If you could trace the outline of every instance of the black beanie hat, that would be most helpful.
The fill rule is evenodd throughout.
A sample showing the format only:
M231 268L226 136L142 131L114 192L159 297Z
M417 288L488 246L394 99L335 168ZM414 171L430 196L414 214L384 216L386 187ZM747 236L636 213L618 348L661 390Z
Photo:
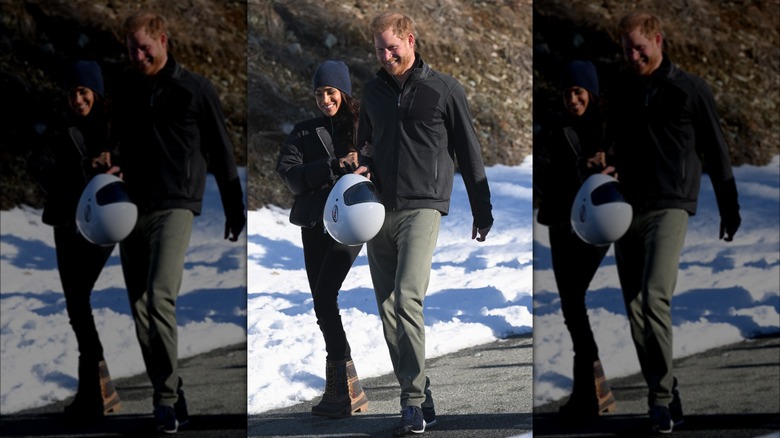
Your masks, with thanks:
M349 70L346 64L341 61L327 60L319 65L313 77L312 82L313 90L323 86L330 86L338 89L351 97L351 84L349 76Z
M82 60L74 62L70 67L66 79L66 88L70 89L75 87L82 86L90 89L101 96L104 96L104 87L101 69L97 62Z
M562 75L562 87L565 89L576 86L589 90L594 96L599 97L599 85L595 67L590 61L571 61L566 67Z

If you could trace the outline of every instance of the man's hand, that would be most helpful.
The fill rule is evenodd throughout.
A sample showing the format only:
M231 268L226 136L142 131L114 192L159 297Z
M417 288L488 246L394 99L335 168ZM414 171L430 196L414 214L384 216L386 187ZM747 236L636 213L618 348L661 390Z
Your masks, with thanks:
M114 175L121 179L123 179L123 174L119 166L114 165L109 168L105 173L110 175Z
M476 225L473 225L472 234L472 240L476 238L477 242L484 242L486 239L486 237L492 227L492 225L484 228L480 228L478 229Z
M224 239L228 239L233 242L237 241L240 234L244 227L246 222L246 219L243 212L239 215L230 215L233 217L227 217L225 226L224 235Z
M352 172L352 173L364 176L368 179L371 179L371 175L367 166L360 166Z
M619 180L618 175L614 166L606 166L600 173L614 177L617 180Z
M737 212L736 216L729 218L721 218L719 238L728 242L732 241L741 223L741 217Z

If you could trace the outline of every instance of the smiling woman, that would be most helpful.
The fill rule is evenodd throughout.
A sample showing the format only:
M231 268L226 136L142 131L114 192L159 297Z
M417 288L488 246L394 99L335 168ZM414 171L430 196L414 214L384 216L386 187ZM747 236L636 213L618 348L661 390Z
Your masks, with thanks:
M68 125L59 131L52 145L33 158L31 166L40 186L46 194L46 203L43 214L43 222L53 226L58 271L66 303L67 314L78 343L78 391L73 402L65 408L66 419L70 421L94 420L110 412L119 411L121 405L108 372L102 345L93 315L90 299L96 282L114 247L115 241L102 246L91 243L76 229L76 209L82 192L91 179L99 175L110 166L112 153L107 149L110 119L104 99L104 86L101 67L95 61L78 61L70 65L66 79L66 95L71 112Z
M277 163L277 172L295 197L294 205L291 211L290 222L301 227L301 237L306 270L318 324L324 338L327 353L326 362L326 390L320 402L312 407L311 414L335 418L351 416L355 412L365 412L368 408L368 401L360 385L339 311L338 294L343 282L363 245L350 246L340 243L324 231L323 209L333 186L338 179L358 168L355 138L358 115L358 102L351 97L352 88L347 65L340 61L328 60L319 65L312 78L312 86L317 106L323 116L296 124L280 151Z

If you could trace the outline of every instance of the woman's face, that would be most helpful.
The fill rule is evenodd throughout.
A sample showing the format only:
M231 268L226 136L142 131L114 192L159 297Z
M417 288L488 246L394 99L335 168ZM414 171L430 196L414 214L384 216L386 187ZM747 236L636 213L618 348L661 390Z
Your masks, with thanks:
M327 116L331 117L335 116L339 109L342 102L342 94L337 88L326 86L316 88L315 93L315 97L318 108Z
M68 101L71 108L78 116L86 116L90 113L95 101L95 96L92 90L86 87L78 86L79 87L71 88L68 92Z
M577 117L582 116L586 111L589 104L590 95L586 89L577 86L573 86L566 89L563 96L564 104L568 111L573 115Z

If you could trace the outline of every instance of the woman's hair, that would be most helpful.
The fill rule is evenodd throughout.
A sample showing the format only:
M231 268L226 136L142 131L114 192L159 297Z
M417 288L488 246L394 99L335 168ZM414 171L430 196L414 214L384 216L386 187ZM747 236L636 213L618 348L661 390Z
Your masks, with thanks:
M357 130L359 115L360 101L340 91L342 99L342 104L334 118L336 123L340 124L344 123L348 124L350 131L350 143L347 148L351 151L357 151Z

